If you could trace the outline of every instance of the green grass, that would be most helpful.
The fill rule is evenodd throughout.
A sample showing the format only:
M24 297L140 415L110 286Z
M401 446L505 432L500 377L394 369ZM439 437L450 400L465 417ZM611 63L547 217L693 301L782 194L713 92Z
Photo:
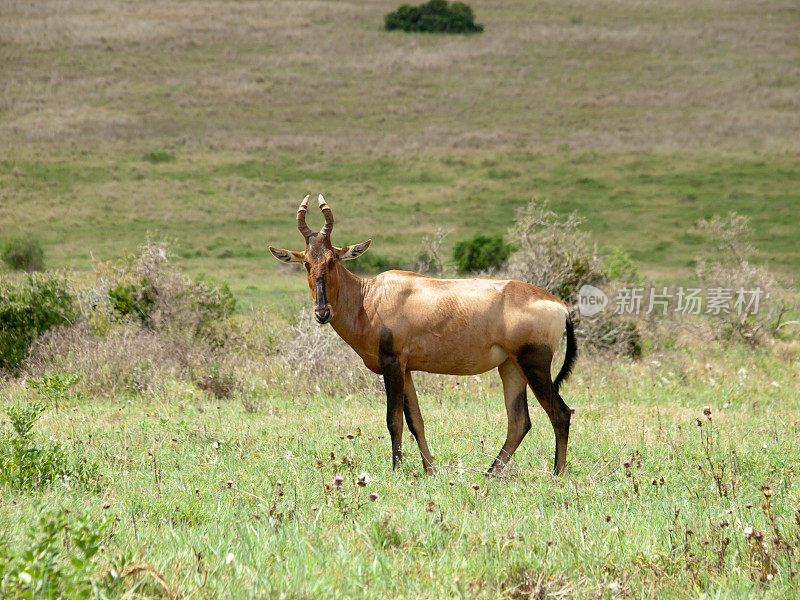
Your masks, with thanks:
M287 294L299 295L304 283L277 275L277 265L264 252L265 243L296 247L293 213L305 193L325 193L336 212L339 243L375 239L371 252L411 262L419 251L421 239L439 226L451 232L444 245L447 254L458 239L506 231L517 208L533 197L549 199L557 212L580 211L601 250L617 246L627 249L651 277L675 281L690 278L693 257L706 249L701 239L687 232L696 219L733 210L752 216L758 259L794 277L799 265L793 246L800 164L798 157L796 11L777 1L751 7L720 0L690 6L678 0L659 3L577 2L480 2L471 4L486 31L478 36L421 36L381 31L384 16L397 2L289 2L218 5L201 2L139 2L98 10L74 0L60 6L62 18L53 23L46 2L0 7L0 31L5 68L0 75L0 235L38 234L47 245L49 264L87 270L92 257L103 261L134 249L149 234L171 238L189 271L208 271L230 280L244 303L276 305Z
M418 476L422 469L413 438L405 436L406 461L393 472L380 394L342 389L328 394L314 391L315 380L297 381L282 389L278 380L246 402L213 400L177 384L164 396L135 395L108 402L75 399L63 412L49 411L36 430L42 441L52 435L75 455L95 463L103 474L102 491L92 494L55 485L34 495L48 504L113 522L103 561L119 554L163 572L172 594L204 598L323 597L387 598L515 597L541 578L553 594L571 587L573 595L615 597L614 586L636 597L709 596L791 598L799 591L789 569L797 567L800 532L794 518L799 491L796 466L800 461L798 388L792 365L756 354L711 352L701 364L680 353L662 364L582 361L564 395L577 410L572 425L567 475L557 479L550 475L554 435L541 409L531 404L533 429L520 447L504 480L486 480L482 474L501 444L506 425L499 379L491 373L479 379L421 377L421 407L439 471L434 477ZM750 525L773 536L759 489L765 483L773 488L772 509L782 537L794 548L788 554L770 549L771 581L759 581L764 567L750 550L742 531ZM0 532L12 542L26 531L39 509L26 497L6 488L0 498ZM340 492L326 488L337 474L345 478ZM709 470L722 472L723 496ZM361 472L371 475L365 488L355 485ZM702 436L708 432L713 443L706 455ZM705 404L711 408L711 423L702 415Z
M323 191L335 211L334 241L342 245L373 238L371 252L411 263L421 249L421 239L439 227L449 232L443 251L449 259L454 243L478 233L506 233L518 209L533 198L547 200L561 215L574 211L583 217L601 252L623 246L650 277L674 281L691 277L694 258L712 251L703 238L689 230L700 219L735 211L750 217L757 259L792 277L800 268L800 257L794 250L795 224L800 218L797 190L800 183L800 164L793 155L750 155L702 156L645 154L637 156L563 153L497 152L458 156L388 157L370 158L333 154L177 155L174 160L154 164L125 154L102 157L97 155L3 161L0 166L6 194L16 201L0 207L3 232L36 234L45 247L48 265L88 270L92 260L108 260L134 250L148 235L170 239L183 266L192 272L205 271L230 280L234 290L247 302L275 304L284 293L304 290L304 277L284 273L266 251L266 244L295 249L303 247L293 219L298 203L305 193ZM312 212L308 222L319 228L322 217Z
M335 244L374 240L370 252L389 262L411 262L438 226L448 232L444 254L461 238L506 232L518 208L536 197L562 215L576 210L601 251L627 249L644 274L664 284L691 280L693 259L712 250L691 228L698 219L735 211L750 217L756 259L797 280L796 223L800 222L797 9L788 2L662 2L482 0L470 3L485 31L480 36L419 36L381 31L382 19L397 0L236 2L59 2L56 16L51 2L0 4L0 238L33 235L44 245L47 265L89 273L93 262L117 259L151 237L170 239L182 270L229 280L248 321L248 305L271 307L259 333L278 338L309 291L302 272L281 268L265 245L299 249L294 213L304 194L324 193L336 215ZM243 399L219 400L150 364L161 379L141 393L88 394L44 415L33 436L41 446L57 440L72 458L85 458L105 475L99 493L58 483L23 495L10 482L0 489L0 565L22 565L25 550L44 548L65 566L86 526L103 532L103 551L73 572L77 589L87 590L84 576L126 575L114 588L121 598L412 598L629 597L796 598L797 594L799 416L796 345L784 358L699 341L670 355L610 363L584 355L564 395L576 408L565 477L550 476L554 436L540 409L532 404L533 427L502 481L481 476L501 444L506 422L498 378L422 378L417 387L439 474L425 478L410 437L405 440L407 460L392 472L378 376L350 376L346 359L320 376L279 367L278 356L238 356L234 367L249 386ZM84 363L99 377L108 364L152 360L148 345L119 336L117 353L84 349ZM771 513L792 552L776 551L760 485L773 489ZM2 398L24 403L36 397L22 380L0 380ZM766 533L768 552L760 555L742 533L750 526ZM704 452L705 404L712 409L714 449ZM727 495L723 496L709 471L724 466ZM24 584L19 572L0 570L1 585ZM335 473L346 477L341 493L325 489ZM363 490L353 480L363 469L373 478ZM59 506L72 512L57 518L47 516ZM621 463L633 455L630 478Z
M190 147L218 150L316 152L324 150L415 154L421 148L478 150L502 147L552 151L559 147L606 152L658 149L797 149L796 88L798 83L795 8L777 0L751 5L719 0L689 5L681 1L619 3L611 0L573 2L509 0L470 3L486 31L479 36L424 36L382 31L383 16L398 5L396 0L317 2L291 0L224 6L208 2L146 1L121 5L115 11L73 0L61 4L61 19L52 23L47 2L0 7L6 69L0 75L0 132L10 148L32 148L46 152L135 146L139 154Z

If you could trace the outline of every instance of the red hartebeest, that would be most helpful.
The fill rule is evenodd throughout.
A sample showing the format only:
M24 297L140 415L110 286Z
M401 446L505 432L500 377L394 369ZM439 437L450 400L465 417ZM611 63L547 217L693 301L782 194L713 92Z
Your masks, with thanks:
M503 383L508 422L507 439L487 474L498 476L530 428L526 384L530 386L552 424L556 436L555 473L564 470L571 413L558 392L559 384L568 377L577 355L572 321L564 303L550 293L527 283L510 280L465 279L442 280L404 271L388 271L366 280L344 268L340 262L356 258L367 250L372 240L339 249L329 241L333 225L332 211L320 194L319 207L326 218L324 228L316 234L305 223L309 196L302 201L297 213L297 225L307 244L304 252L268 248L279 261L303 263L315 302L314 317L321 324L330 323L336 332L353 348L371 371L383 375L387 394L387 424L391 439L393 468L401 458L403 415L418 444L426 472L433 473L433 462L425 437L423 421L411 375L413 371L472 376L497 367ZM551 361L564 331L568 337L565 361L555 380L551 381Z

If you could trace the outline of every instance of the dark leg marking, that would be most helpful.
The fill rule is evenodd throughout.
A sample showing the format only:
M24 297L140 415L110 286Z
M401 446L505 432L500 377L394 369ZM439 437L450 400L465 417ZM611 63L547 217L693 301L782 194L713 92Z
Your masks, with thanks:
M554 464L554 473L559 474L564 471L570 422L570 411L555 389L550 376L550 367L552 360L552 351L548 346L534 345L529 344L521 347L517 355L517 361L537 399L549 418L553 427L556 439L556 448Z
M386 327L381 329L379 348L379 361L383 373L387 397L387 427L390 435L392 448L392 460L393 468L396 468L398 462L402 460L401 444L402 440L404 404L404 374L398 358L394 353L392 332Z

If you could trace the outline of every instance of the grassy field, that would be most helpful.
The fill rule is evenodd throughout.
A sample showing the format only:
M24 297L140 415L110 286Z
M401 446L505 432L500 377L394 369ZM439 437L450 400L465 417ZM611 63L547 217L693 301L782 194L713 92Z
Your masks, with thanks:
M93 259L107 260L134 249L149 235L170 239L183 266L191 272L204 271L229 280L240 297L255 304L274 303L288 291L302 291L306 281L296 273L286 274L266 251L266 244L287 248L303 247L293 219L302 194L323 189L337 219L334 238L340 245L374 239L370 252L409 265L421 250L421 239L439 227L448 232L444 251L447 257L454 242L481 232L505 232L512 223L517 209L534 198L548 200L558 213L577 212L602 251L622 246L650 277L672 281L691 276L694 257L711 251L703 237L690 231L697 220L734 210L750 217L757 259L792 277L800 267L800 255L795 250L796 224L800 219L800 163L791 155L764 157L753 155L699 157L647 155L602 156L595 152L543 154L521 151L463 156L379 158L280 154L177 156L176 160L152 165L137 155L0 162L0 175L8 201L0 209L0 218L14 230L40 236L52 266L88 269ZM322 215L315 214L308 221L320 228Z
M553 432L539 406L531 405L532 428L503 480L487 480L482 474L501 444L506 425L499 379L492 373L479 378L418 377L423 415L439 471L435 477L424 477L413 437L405 437L406 461L393 472L377 377L364 389L345 386L330 372L322 392L314 390L320 380L292 380L277 376L266 384L268 391L244 401L217 401L176 382L161 395L133 394L102 402L74 398L42 417L35 435L38 444L56 440L102 472L100 492L89 494L58 484L33 495L44 505L70 508L71 519L110 523L96 567L128 557L128 565L146 563L163 576L163 585L145 572L125 576L114 592L173 598L362 598L695 597L794 598L798 593L800 478L800 408L796 365L743 352L712 350L700 358L684 354L652 361L581 364L564 394L575 412L566 476L552 477ZM3 495L0 528L12 548L24 534L42 537L35 524L43 508L28 496L7 490ZM748 526L767 537L764 554L745 536ZM771 487L769 513L763 506L763 485ZM34 396L18 386L8 390L18 398ZM333 488L335 475L344 477L340 491ZM356 484L363 472L369 475L365 488Z
M293 338L313 357L337 349L330 331L289 329L308 293L304 276L270 258L265 245L300 249L294 214L304 194L324 192L336 215L335 244L374 240L369 253L402 264L413 262L426 235L447 231L443 250L476 233L503 233L530 199L546 200L561 216L576 210L601 253L623 247L645 275L664 284L692 281L695 257L711 253L709 240L691 230L697 220L736 211L750 218L755 260L798 282L797 224L800 220L800 10L791 2L603 0L470 2L486 32L470 37L381 32L382 18L398 1L6 0L0 8L0 242L21 235L41 239L49 267L89 272L95 263L133 253L149 236L170 241L180 269L228 280L240 303L237 325L262 335L261 352L228 350L221 374L236 377L236 392L220 400L210 393L202 349L123 328L72 358L50 364L51 371L79 370L79 384L56 404L51 398L27 439L13 433L15 407L32 408L39 395L23 377L0 378L0 473L34 455L42 469L74 469L74 477L27 489L14 479L0 479L0 597L201 598L796 598L800 592L800 389L797 341L755 350L668 330L641 360L599 358L585 350L563 394L575 412L565 477L552 477L553 434L541 410L531 401L532 428L502 480L482 477L506 432L502 393L495 373L473 378L419 377L417 388L439 474L425 478L411 437L405 439L406 461L392 472L380 381L343 353L319 366L285 356ZM27 376L45 375L40 363Z
M514 209L533 198L549 199L557 212L580 211L601 250L621 245L635 257L648 275L673 281L690 277L693 257L708 248L688 231L697 219L734 210L752 216L759 259L794 277L798 267L793 225L798 219L800 50L793 35L799 22L797 9L780 1L748 6L722 1L691 5L681 2L476 3L475 9L487 32L477 36L431 36L381 32L380 25L392 2L291 2L204 2L6 2L0 10L0 229L0 237L19 234L41 237L52 265L88 270L91 256L104 260L135 249L149 232L173 240L188 269L225 276L245 300L260 305L303 285L279 276L278 265L263 253L266 242L295 247L299 240L292 227L295 206L306 193L325 193L337 214L337 239L342 243L374 238L373 252L412 262L424 237L438 227L451 232L443 248L478 231L503 233L514 219Z
M486 32L478 36L422 36L382 32L382 16L398 4L390 0L353 1L191 2L60 1L4 2L0 14L3 63L0 131L10 148L35 148L51 155L73 147L83 150L134 146L146 152L159 145L218 150L343 151L414 154L425 148L460 150L503 147L550 151L560 147L609 153L649 150L796 150L800 129L796 88L798 79L797 7L778 0L746 5L730 0L713 0L699 4L670 1L526 2L522 0L471 3Z

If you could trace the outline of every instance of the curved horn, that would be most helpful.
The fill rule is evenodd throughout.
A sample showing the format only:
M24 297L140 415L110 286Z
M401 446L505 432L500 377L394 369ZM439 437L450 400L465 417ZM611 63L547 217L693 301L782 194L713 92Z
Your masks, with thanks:
M297 220L298 228L301 233L306 239L313 235L314 233L309 226L306 225L305 219L307 208L308 202L311 195L307 195L301 203L297 212Z
M318 198L319 206L320 210L324 213L326 223L320 231L323 236L329 237L332 231L334 222L332 214L332 211L325 201L321 193Z

